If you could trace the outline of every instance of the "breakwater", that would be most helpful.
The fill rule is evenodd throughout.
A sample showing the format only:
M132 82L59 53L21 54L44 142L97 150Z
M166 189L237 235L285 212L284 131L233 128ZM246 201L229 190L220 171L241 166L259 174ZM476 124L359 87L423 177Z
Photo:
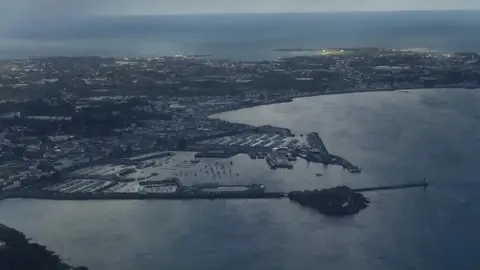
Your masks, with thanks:
M287 197L291 194L300 191L282 192L267 192L261 189L251 189L243 191L215 191L211 192L199 191L188 191L188 188L183 187L180 192L166 193L79 193L67 193L48 191L17 190L15 191L4 192L0 195L0 199L19 198L45 199L54 200L125 200L168 199L173 200L196 199L278 199ZM395 185L379 186L363 188L350 189L355 192L361 192L402 189L425 187L430 185L425 179L424 181L419 182Z
M16 198L44 199L53 200L146 200L150 199L165 200L181 200L204 199L264 199L283 198L287 196L285 192L264 192L242 191L197 192L192 193L186 192L162 193L65 193L42 191L16 191L14 192L5 193L3 199Z
M379 186L375 187L363 188L353 189L354 191L359 192L377 191L388 190L404 189L411 188L416 188L423 187L425 188L429 186L428 182L425 178L423 182L410 183L397 185Z
M346 186L340 186L326 189L318 190L292 191L287 193L283 192L266 192L263 185L252 185L249 189L241 191L205 191L201 188L196 188L193 186L183 186L172 193L146 193L142 192L132 193L104 193L100 192L92 193L66 193L51 191L45 191L19 190L1 194L1 199L16 198L44 199L55 200L160 200L187 200L206 199L210 200L225 199L280 199L287 198L291 201L297 203L303 207L308 208L328 216L341 216L352 215L358 213L369 205L370 201L361 192L380 190L388 190L429 186L426 180L420 183L415 183L399 185L383 186L353 189Z

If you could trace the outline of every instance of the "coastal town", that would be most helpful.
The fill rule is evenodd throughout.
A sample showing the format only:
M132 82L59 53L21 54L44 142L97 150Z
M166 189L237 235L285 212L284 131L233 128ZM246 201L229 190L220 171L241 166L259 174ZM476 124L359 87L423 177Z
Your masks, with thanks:
M261 182L238 186L235 180L242 172L235 171L229 158L238 154L245 154L272 169L292 169L297 158L319 163L340 165L350 173L361 173L361 168L341 156L330 153L318 133L294 134L288 129L270 126L257 127L229 122L209 117L216 113L260 105L287 102L299 97L367 91L378 91L442 87L476 88L480 82L480 62L477 54L446 54L366 48L362 49L328 49L315 51L315 55L295 56L274 61L246 62L207 59L199 56L185 56L144 58L58 57L2 61L0 76L0 186L4 192L26 191L43 196L94 194L117 197L121 194L174 194L206 196L224 190L250 195L266 192ZM226 185L217 183L221 177L228 177L232 182Z
M238 1L98 0L65 1L57 0L0 0L0 172L0 270L294 270L302 268L396 270L480 270L480 256L476 256L479 199L474 189L480 185L480 168L476 162L480 154L480 37L480 1L466 0L326 1L288 0Z

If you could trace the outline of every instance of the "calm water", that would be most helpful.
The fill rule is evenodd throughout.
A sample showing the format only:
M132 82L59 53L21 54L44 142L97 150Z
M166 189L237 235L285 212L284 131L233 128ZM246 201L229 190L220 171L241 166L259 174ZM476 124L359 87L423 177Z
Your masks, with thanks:
M295 170L288 172L266 170L264 163L239 156L234 158L235 169L242 171L254 182L266 183L269 188L286 190L331 186L342 183L358 187L376 184L389 184L418 180L427 176L434 185L426 191L420 189L367 193L372 200L371 206L356 216L347 218L328 218L283 200L192 201L134 201L58 202L34 200L11 200L0 202L0 222L18 228L34 239L69 258L73 264L80 264L101 270L172 269L375 269L381 270L390 269L479 269L480 263L476 250L480 241L479 191L480 121L480 92L476 90L420 90L407 93L397 92L367 93L327 96L295 100L291 103L259 107L221 114L220 118L252 124L273 124L291 128L297 133L316 131L322 135L330 151L342 155L365 169L361 175L351 175L336 167L326 167L298 162ZM323 177L312 177L318 171L325 173Z
M212 57L248 60L273 59L292 55L271 51L278 48L313 48L370 46L392 48L426 48L438 51L477 51L480 46L480 38L474 34L480 32L480 11L420 11L416 12L363 12L295 14L259 14L213 15L143 16L82 17L62 18L61 22L51 18L44 18L40 20L19 18L16 23L0 23L0 58L54 55L69 55L134 56L150 56L199 53L212 55Z

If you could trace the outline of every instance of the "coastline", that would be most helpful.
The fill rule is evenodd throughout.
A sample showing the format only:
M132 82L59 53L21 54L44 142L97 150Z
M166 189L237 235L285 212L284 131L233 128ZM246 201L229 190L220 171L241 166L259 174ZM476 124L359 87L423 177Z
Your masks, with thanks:
M45 269L68 270L89 270L85 267L73 267L66 263L55 253L49 250L44 246L37 243L33 243L21 232L0 223L0 265L8 269L19 269L28 270Z
M272 194L263 194L259 196L256 194L228 194L224 196L212 196L206 195L198 196L186 195L178 196L178 194L174 196L143 194L137 194L133 196L130 194L111 194L107 196L98 194L66 194L62 195L38 191L33 192L31 191L21 191L19 192L0 192L0 201L11 198L49 199L52 200L80 200L127 199L200 199L225 198L274 198L282 197L285 192L272 192ZM222 120L214 117L216 114L267 105L282 103L289 103L296 99L317 96L343 94L373 92L387 92L407 90L421 90L444 89L455 88L451 87L437 86L439 87L421 88L416 87L397 89L367 89L363 90L353 89L330 92L316 92L294 97L286 97L286 99L269 101L261 104L257 104L250 106L240 106L234 109L224 108L224 111L214 113L206 116L208 118L219 119L217 120L228 122L227 120ZM462 89L468 89L464 87L456 87ZM341 158L336 156L334 157Z
M337 95L359 93L391 92L402 91L407 91L441 89L480 89L480 85L476 86L454 85L438 85L440 86L424 87L415 86L410 87L406 87L391 89L393 88L369 89L356 89L338 90L326 92L316 92L306 93L302 95L296 96L288 97L287 96L288 100L270 101L259 104L247 105L241 105L231 108L224 108L206 115L205 117L209 119L213 119L222 120L213 116L215 115L228 112L233 112L239 110L257 107L261 106L293 102L294 100L304 98L322 96L333 95ZM221 121L229 122L225 120Z

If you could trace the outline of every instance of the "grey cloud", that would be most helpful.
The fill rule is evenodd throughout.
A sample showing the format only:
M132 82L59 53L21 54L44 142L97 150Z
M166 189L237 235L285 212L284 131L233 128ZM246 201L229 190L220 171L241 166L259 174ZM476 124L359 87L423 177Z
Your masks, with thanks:
M366 10L425 9L465 9L480 8L480 1L475 0L361 0L243 0L125 0L0 0L0 16L10 19L22 19L37 18L49 16L54 17L64 17L91 14L129 14L190 13L251 12L290 12L313 11Z

